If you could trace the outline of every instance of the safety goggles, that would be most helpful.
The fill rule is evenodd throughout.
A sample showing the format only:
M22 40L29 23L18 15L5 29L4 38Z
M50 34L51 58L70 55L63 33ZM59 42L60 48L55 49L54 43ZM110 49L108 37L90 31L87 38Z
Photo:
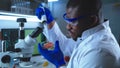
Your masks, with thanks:
M67 16L66 12L63 16L63 17L66 22L67 23L75 26L76 24L77 26L77 21L76 23L77 20L85 18L87 16L80 16L76 18L67 18L66 14Z

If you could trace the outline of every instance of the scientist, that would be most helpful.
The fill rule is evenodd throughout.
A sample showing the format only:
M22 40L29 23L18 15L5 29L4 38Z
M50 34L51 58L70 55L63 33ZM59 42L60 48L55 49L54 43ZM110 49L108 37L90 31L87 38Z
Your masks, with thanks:
M45 8L45 13L47 17L47 25L48 31L45 31L44 33L48 39L54 42L55 42L55 47L53 51L52 51L42 48L40 43L39 46L39 51L46 59L52 63L58 68L120 68L120 49L118 44L114 36L111 31L110 27L109 26L109 22L108 20L104 21L102 21L101 11L101 7L102 5L100 0L69 0L66 7L66 12L63 16L63 17L67 24L66 28L67 28L69 35L74 39L72 40L71 40L65 37L61 32L49 9ZM41 19L42 14L44 11L43 9L39 8L36 10L36 14L39 19ZM70 60L67 65L66 63L63 56L67 54L67 51L70 58ZM63 52L65 51L66 53ZM76 41L73 41L74 40ZM69 44L71 45L68 45Z

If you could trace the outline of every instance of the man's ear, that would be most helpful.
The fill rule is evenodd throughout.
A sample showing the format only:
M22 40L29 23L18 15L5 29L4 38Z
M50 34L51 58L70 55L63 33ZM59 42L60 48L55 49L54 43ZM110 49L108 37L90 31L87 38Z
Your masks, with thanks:
M99 19L98 18L96 15L92 15L91 18L91 22L95 23L98 22Z

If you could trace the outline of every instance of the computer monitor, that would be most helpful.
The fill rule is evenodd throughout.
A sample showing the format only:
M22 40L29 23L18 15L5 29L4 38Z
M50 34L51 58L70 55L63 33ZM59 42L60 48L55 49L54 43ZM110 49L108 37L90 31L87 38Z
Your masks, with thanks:
M4 47L3 51L4 49L4 53L6 51L12 51L14 48L15 43L17 43L18 39L18 29L9 29L5 28L7 29L1 29L2 41L4 41L4 45L3 43Z

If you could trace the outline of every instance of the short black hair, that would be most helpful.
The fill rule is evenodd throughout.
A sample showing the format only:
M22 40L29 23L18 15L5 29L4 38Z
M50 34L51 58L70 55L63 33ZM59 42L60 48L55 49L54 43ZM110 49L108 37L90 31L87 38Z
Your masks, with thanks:
M73 7L78 7L77 15L84 14L94 14L98 15L101 9L102 5L102 4L101 0L69 0L66 6L66 8L71 8L69 7L75 8Z

